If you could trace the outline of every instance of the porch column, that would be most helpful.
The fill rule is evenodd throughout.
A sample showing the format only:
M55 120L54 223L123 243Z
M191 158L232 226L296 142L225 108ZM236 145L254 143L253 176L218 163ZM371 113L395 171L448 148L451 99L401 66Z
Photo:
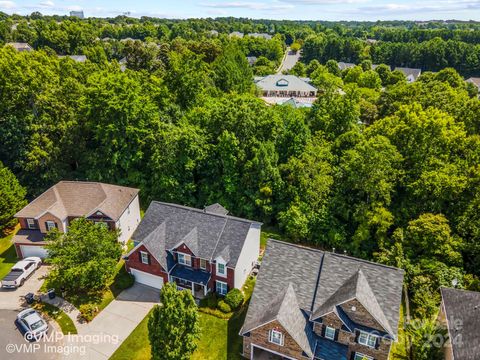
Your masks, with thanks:
M207 286L205 285L203 286L204 292L204 296L208 295L207 294Z
M194 287L194 282L191 282L192 286L191 284L191 291L193 296L195 296Z

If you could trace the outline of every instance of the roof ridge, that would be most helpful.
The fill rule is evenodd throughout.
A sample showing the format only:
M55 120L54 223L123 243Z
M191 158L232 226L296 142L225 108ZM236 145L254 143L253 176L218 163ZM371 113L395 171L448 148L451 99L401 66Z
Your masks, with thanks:
M325 254L350 259L360 262L385 268L386 268L402 272L404 272L404 270L400 268L379 263L372 261L367 260L347 255L335 253L327 251L325 251Z
M177 204L173 203L164 202L156 200L152 200L151 204L152 203L160 204L179 208L204 214L217 217L230 219L232 220L236 220L248 223L261 223L261 222L256 221L237 217L229 215L225 215L209 212L204 211L204 209L201 209L184 205Z
M61 183L74 183L93 184L97 184L103 186L109 186L114 187L127 188L137 190L139 190L139 188L121 185L105 183L104 182L83 180L60 180L57 184L53 185L55 186Z

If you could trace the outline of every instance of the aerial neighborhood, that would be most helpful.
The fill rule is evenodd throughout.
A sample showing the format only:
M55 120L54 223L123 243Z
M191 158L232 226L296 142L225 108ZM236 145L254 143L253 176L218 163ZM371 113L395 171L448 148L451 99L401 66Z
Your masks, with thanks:
M410 6L366 6L351 2L307 1L220 2L155 4L112 5L100 0L97 7L59 6L49 1L34 5L0 2L0 359L141 360L480 360L480 22L470 19L480 16L479 8L468 4L435 4L436 13L445 20L421 20L432 16L430 6L406 13Z

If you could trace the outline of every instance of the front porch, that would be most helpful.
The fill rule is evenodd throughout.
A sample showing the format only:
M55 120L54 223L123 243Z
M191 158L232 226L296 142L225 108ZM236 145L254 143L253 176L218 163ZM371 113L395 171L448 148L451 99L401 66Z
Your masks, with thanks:
M182 265L177 264L171 271L169 277L169 281L176 284L178 289L183 290L189 290L196 299L203 299L208 293L208 283L210 279L210 273L206 272L207 271L193 269Z

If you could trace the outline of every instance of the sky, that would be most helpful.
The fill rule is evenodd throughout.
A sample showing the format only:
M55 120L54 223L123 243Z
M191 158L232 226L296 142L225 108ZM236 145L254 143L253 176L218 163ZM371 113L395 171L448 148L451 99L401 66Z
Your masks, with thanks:
M127 13L132 17L149 16L169 18L189 18L222 17L226 16L269 19L312 20L406 20L428 20L435 19L480 20L480 0L257 0L148 0L98 0L94 1L84 0L0 0L0 11L10 14L15 13L23 15L36 11L46 15L56 14L63 15L67 14L72 10L84 10L85 16L106 17L115 16Z

